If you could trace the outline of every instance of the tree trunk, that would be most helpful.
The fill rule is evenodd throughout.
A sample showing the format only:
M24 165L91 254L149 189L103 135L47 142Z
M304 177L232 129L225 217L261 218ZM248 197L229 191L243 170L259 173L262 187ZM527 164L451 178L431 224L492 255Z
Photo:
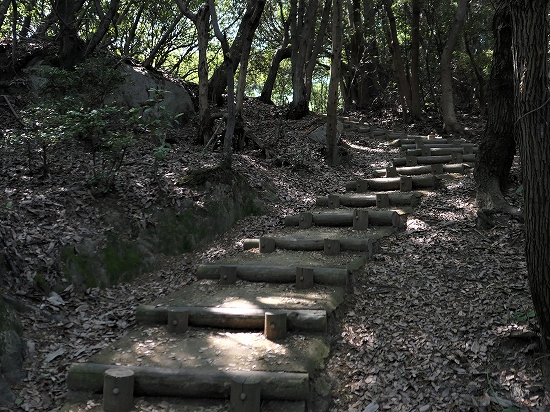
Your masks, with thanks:
M179 12L181 13L174 19L170 25L163 34L161 38L153 48L150 52L148 56L143 63L143 67L153 67L153 62L161 48L165 45L174 30L179 22L183 19L183 13Z
M549 128L550 112L550 97L548 86L548 0L510 0L510 12L512 17L513 41L512 45L514 66L515 114L523 172L525 215L526 257L529 283L534 306L540 327L542 351L548 353L550 349L550 172L550 132Z
M411 79L410 83L411 91L411 104L410 108L411 116L414 120L422 119L422 108L420 90L420 78L419 74L420 70L419 54L420 44L420 36L419 31L420 25L421 3L422 0L412 0L412 11L411 34Z
M407 79L401 54L400 46L397 34L396 21L392 8L393 0L385 0L384 5L387 16L388 17L390 34L390 48L392 52L394 69L396 74L399 88L399 93L401 98L401 102L404 119L408 118L409 109L411 105L411 96L409 84Z
M332 56L327 106L327 132L326 136L327 146L327 163L331 166L335 166L339 164L338 144L337 116L338 102L338 86L340 79L340 70L342 46L342 0L333 0L333 7L332 30Z
M332 8L332 0L325 0L325 5L322 14L318 32L314 43L308 45L308 54L306 66L306 97L308 104L311 98L313 80L313 73L317 63L317 58L323 47L326 33L330 19L330 12ZM313 32L312 37L313 39Z
M119 5L121 0L111 0L108 11L101 20L98 28L90 40L87 46L86 51L86 56L90 56L96 49L107 33L115 15L118 11Z
M264 83L261 94L259 100L267 104L274 104L272 100L272 95L279 67L282 60L286 59L291 57L291 49L287 47L277 49L273 56L266 80Z
M466 16L468 0L458 0L458 5L454 20L446 43L440 58L441 84L441 106L443 121L443 130L449 133L464 134L464 127L458 121L456 117L453 96L453 91L452 70L451 66L452 56L459 38L460 33L463 27Z
M215 8L214 0L209 0L209 6L212 25L216 38L220 41L224 55L224 65L226 70L227 92L227 116L226 133L224 137L222 164L222 168L229 170L231 168L232 152L232 142L235 126L234 81L234 74L232 57L226 36L221 31L219 27L217 16Z
M509 174L515 152L514 123L514 79L512 53L512 24L508 0L500 2L495 12L493 23L494 46L493 59L489 81L488 96L489 103L486 129L477 154L474 172L477 189L477 204L479 208L497 210L515 214L520 213L516 209L509 205L502 193L508 185Z
M289 119L299 119L306 115L309 111L309 102L307 98L307 83L306 68L309 51L312 46L318 5L318 0L310 0L306 5L306 0L291 0L291 34L292 38L291 42L292 54L291 60L292 70L292 79L293 97L288 115Z
M465 50L469 57L477 82L478 82L477 93L476 93L479 101L480 109L480 113L483 117L486 113L487 105L485 93L485 82L483 73L476 61L469 44L469 39L466 33L464 33Z
M6 16L10 6L11 0L2 0L0 3L0 28L3 24Z
M76 63L81 60L82 54L79 45L79 40L76 25L75 27L76 13L75 2L72 0L56 0L54 10L59 21L59 59L60 67L67 70L73 69Z
M236 72L241 56L243 45L246 37L253 36L260 22L261 17L265 4L265 0L256 0L247 2L247 8L244 14L238 29L237 34L229 50L231 57L233 75ZM222 97L227 85L227 75L224 63L215 69L210 80L209 87L210 94L215 102L219 103L222 101Z
M145 5L142 4L137 11L134 16L134 20L130 29L126 37L123 49L123 54L126 56L131 57L132 45L135 39L137 29L141 19L141 17L145 9Z

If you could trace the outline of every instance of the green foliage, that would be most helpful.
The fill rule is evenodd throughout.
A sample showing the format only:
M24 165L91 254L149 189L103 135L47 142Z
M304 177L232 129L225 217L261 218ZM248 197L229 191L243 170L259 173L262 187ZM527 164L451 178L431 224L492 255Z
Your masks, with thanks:
M531 310L527 311L516 311L513 315L514 318L517 323L525 323L532 319L533 319L537 316L536 315L535 311Z

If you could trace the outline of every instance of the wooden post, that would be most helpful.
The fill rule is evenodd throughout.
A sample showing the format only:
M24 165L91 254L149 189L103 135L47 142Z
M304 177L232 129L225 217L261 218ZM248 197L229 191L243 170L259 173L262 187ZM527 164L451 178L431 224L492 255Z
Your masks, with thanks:
M253 377L236 377L231 380L230 403L230 412L260 412L261 398L261 392L260 379Z
M463 161L463 155L462 153L458 153L454 152L456 153L451 153L451 161L454 163L462 163Z
M398 176L397 171L395 166L390 166L386 168L386 177L396 177Z
M407 155L406 158L406 166L417 166L418 164L417 156Z
M308 212L301 212L299 218L299 228L302 229L307 229L311 227L313 223L313 218L312 213Z
M340 196L336 194L329 194L328 197L328 207L331 209L335 209L340 207Z
M412 191L413 180L412 177L408 176L402 176L400 179L400 191L403 192L407 192Z
M287 334L287 313L281 313L265 312L264 329L264 333L267 339L272 340L276 340L285 338Z
M267 237L261 237L260 240L260 245L259 250L260 248L260 253L271 253L275 251L276 246L275 239Z
M430 156L431 154L431 149L425 145L422 145L420 149L421 149L421 155L424 156Z
M134 372L129 369L109 369L104 372L103 391L103 410L106 412L127 412L134 408L134 401L133 397L134 387Z
M340 241L336 239L324 239L324 253L327 255L338 255L340 252Z
M167 329L169 333L183 333L188 330L189 318L189 313L186 308L177 307L179 308L167 308Z
M314 272L313 268L296 267L296 289L308 289L314 287Z
M368 211L366 210L354 209L353 214L353 230L367 230L368 228Z
M368 186L368 182L365 180L357 180L356 185L356 192L359 193L363 193L368 191L369 190Z
M235 266L222 266L221 268L220 279L220 284L224 285L228 285L236 283L237 277L237 267Z
M431 173L434 174L443 174L444 172L443 164L432 164L431 167Z
M376 207L379 208L387 208L391 205L390 204L389 194L385 193L377 193L376 196Z

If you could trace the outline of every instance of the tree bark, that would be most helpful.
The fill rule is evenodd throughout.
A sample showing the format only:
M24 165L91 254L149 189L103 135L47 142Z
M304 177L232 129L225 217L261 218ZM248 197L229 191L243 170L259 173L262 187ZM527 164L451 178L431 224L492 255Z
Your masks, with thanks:
M75 23L77 10L75 2L72 0L56 0L54 7L54 11L59 22L59 33L58 37L59 41L59 59L60 67L67 70L73 69L76 63L79 62L82 57L82 52L79 45L79 40Z
M441 106L443 121L443 130L449 133L464 134L464 127L457 121L455 110L453 96L453 86L451 62L452 62L452 56L459 38L460 33L463 27L466 16L468 0L458 0L458 5L454 20L446 43L440 58L441 86Z
M242 49L246 38L254 34L260 22L261 16L266 2L257 0L247 2L247 8L244 14L238 29L237 34L230 48L232 63L231 69L235 75L241 57ZM223 94L227 85L227 75L224 63L215 69L209 83L209 92L215 102L221 103ZM256 9L258 6L262 10Z
M411 74L410 84L411 92L411 104L410 108L411 116L414 120L418 120L422 118L422 108L420 90L420 78L419 74L420 70L419 54L420 44L420 24L421 4L422 0L412 0L412 10L411 33L411 49L410 53L411 57L411 64L410 68Z
M291 40L292 58L291 56L293 97L288 115L289 119L299 119L306 115L309 111L309 102L307 96L307 83L306 68L309 51L313 44L313 40L318 4L318 0L309 0L306 5L306 0L291 0Z
M392 52L394 69L397 77L399 91L404 118L407 119L409 114L409 110L411 106L411 96L409 83L407 79L401 54L400 46L397 34L396 21L392 8L393 0L385 0L384 5L389 23L390 39L390 48Z
M6 16L10 6L11 0L2 0L0 4L0 28L3 24Z
M470 60L474 74L478 83L477 92L477 96L479 101L480 109L480 113L482 116L486 115L487 104L486 100L485 89L485 79L481 69L477 63L473 54L470 47L470 42L468 37L466 33L464 33L465 50Z
M224 55L224 63L227 80L227 117L226 132L224 138L222 162L222 168L228 170L231 168L232 152L232 142L235 126L235 114L234 91L234 79L233 58L226 36L221 31L219 26L215 7L214 0L209 0L209 6L212 25L216 38L220 41Z
M329 166L337 166L340 162L337 145L339 134L337 128L338 92L338 87L340 80L340 72L342 45L342 0L333 0L333 7L332 30L332 59L331 64L327 106L327 127L326 129L327 155L326 159Z
M525 215L526 258L529 283L534 306L540 326L542 351L548 353L550 349L550 252L550 176L550 99L548 75L548 0L510 0L510 10L512 18L513 36L512 46L514 66L515 115L523 172Z
M180 14L174 19L170 25L163 34L161 38L153 48L143 63L143 67L152 67L153 62L160 50L165 44L176 27L178 23L182 20L184 14L180 12Z
M125 56L131 57L132 44L135 39L137 29L143 13L145 9L145 5L143 3L139 8L135 14L133 22L131 27L126 37L125 44L124 42L123 52Z
M107 33L115 15L118 11L119 5L121 0L111 0L108 11L101 20L100 24L96 31L93 35L88 44L86 50L86 56L90 56L96 49Z
M325 3L322 14L318 32L314 42L308 46L308 55L306 65L306 97L308 104L311 98L313 79L313 74L314 70L317 65L317 58L323 47L326 33L330 19L330 14L332 7L332 0L325 0ZM313 37L313 31L312 36Z
M514 78L512 52L512 24L508 0L500 1L496 9L493 21L494 49L488 91L488 112L486 128L479 149L474 170L477 194L477 204L479 208L497 210L516 215L520 212L508 204L502 193L508 185L509 175L516 149L514 133Z

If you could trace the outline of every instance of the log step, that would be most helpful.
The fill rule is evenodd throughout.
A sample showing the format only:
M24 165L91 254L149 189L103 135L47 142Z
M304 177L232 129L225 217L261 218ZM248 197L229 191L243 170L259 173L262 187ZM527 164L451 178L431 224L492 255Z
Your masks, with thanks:
M355 211L340 211L336 212L326 212L311 214L312 224L319 226L353 226L354 216ZM396 228L402 228L406 222L406 215L390 210L368 210L368 226L392 226ZM285 218L285 226L299 226L303 214L298 215L292 215Z
M244 250L255 248L259 248L261 253L270 253L277 249L281 249L299 251L325 251L327 254L327 241L339 242L339 251L366 252L370 258L374 253L378 253L380 249L379 238L336 238L332 239L314 238L300 238L264 237L259 239L246 239L244 243ZM271 247L262 247L262 243L271 243Z
M411 149L421 149L422 147L435 148L457 148L459 147L466 148L466 152L471 149L474 152L478 150L478 146L476 144L463 141L459 140L456 140L449 143L441 143L437 142L433 143L433 141L423 141L412 144L402 144L400 149L404 151Z
M106 370L114 368L129 369L134 373L134 396L167 397L200 398L222 398L229 399L232 379L251 377L260 380L261 393L262 399L271 400L286 400L299 401L308 400L309 392L309 373L287 372L237 371L204 370L196 368L180 368L176 369L168 368L140 366L117 366L105 364L87 363L75 363L70 366L67 377L67 383L68 389L73 391L101 393L103 389L104 374Z
M412 166L418 164L435 164L442 163L440 164L451 163L459 163L464 162L471 163L475 162L476 154L459 154L462 158L462 160L457 159L452 155L430 156L414 156L398 158L393 158L393 164L395 167L406 166ZM417 164L410 164L413 158L416 160L412 162Z
M453 142L450 139L438 137L434 135L423 136L417 135L408 135L408 136L395 141L393 145L400 147L404 145L408 145L425 144L431 143L440 144L449 144Z
M379 202L377 204L377 198L380 199L380 195L384 195L384 193L380 193L378 194L354 194L332 195L329 200L328 196L317 197L316 202L316 206L321 207L338 207L336 206L331 206L329 201L332 200L336 200L336 202L339 206L354 207L370 207L377 206ZM387 193L389 202L389 206L410 206L414 207L418 205L420 194L410 192L406 193L402 193ZM383 173L387 173L384 169Z
M277 266L255 265L235 265L238 278L245 281L252 282L281 283L293 283L296 278L296 266ZM347 284L349 271L345 268L338 268L306 266L304 267L313 269L314 283L327 285L344 286ZM223 265L213 264L202 264L197 267L196 273L197 279L220 279ZM245 249L259 248L259 239L247 239L245 242Z
M407 166L394 168L397 175L402 175L409 176L413 175L430 174L434 173L438 174L443 173L456 173L463 174L465 169L465 165L461 163L452 164L437 164L414 166ZM390 174L391 176L391 168L384 169L375 170L374 174L378 177L392 177L387 175ZM441 166L441 170L437 170L437 166Z
M345 187L347 191L351 191L364 192L368 190L373 191L380 191L397 190L406 191L404 187L408 182L404 182L405 177L390 177L386 178L375 178L348 182ZM412 176L412 180L406 189L410 190L431 188L435 189L439 188L441 179L433 175L421 175L417 176Z
M325 310L268 309L213 307L156 306L152 305L139 305L135 312L136 322L147 324L167 324L169 310L176 310L188 312L188 322L189 326L229 329L263 330L266 312L277 314L283 314L287 316L287 325L290 331L321 332L327 332L327 316Z

